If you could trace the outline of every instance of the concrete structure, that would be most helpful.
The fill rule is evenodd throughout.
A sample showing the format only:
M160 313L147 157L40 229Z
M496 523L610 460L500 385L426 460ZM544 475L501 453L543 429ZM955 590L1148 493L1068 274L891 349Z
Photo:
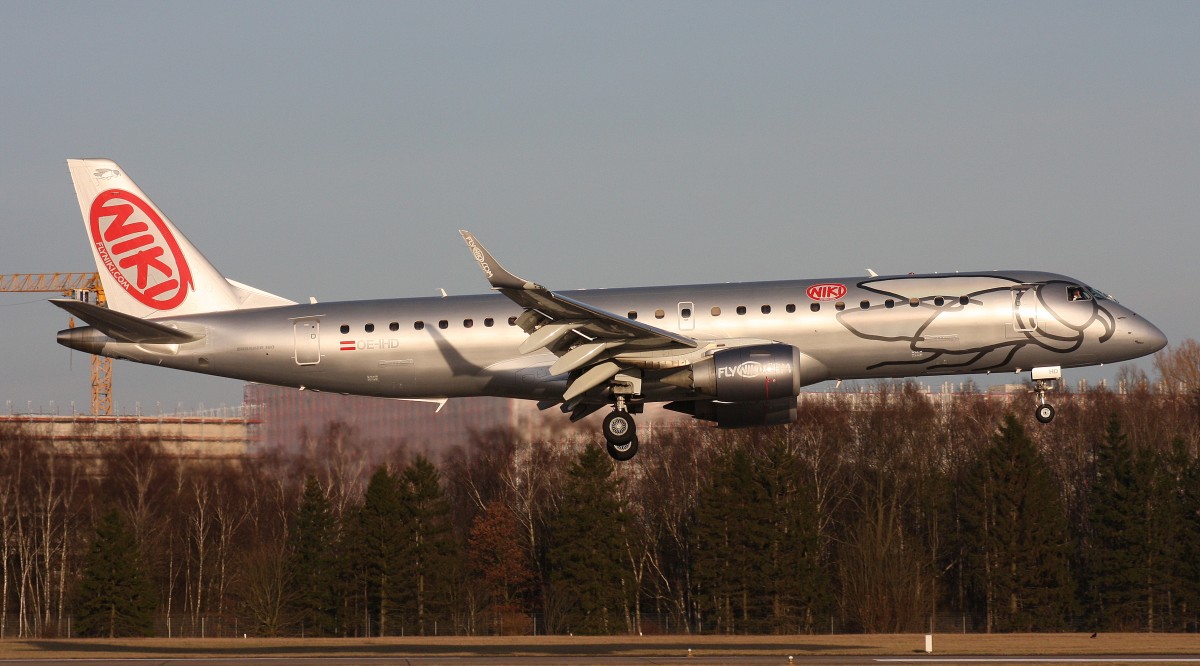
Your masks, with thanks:
M78 455L86 455L102 453L106 445L136 437L143 437L160 442L164 452L175 457L198 459L238 457L245 456L252 441L257 420L253 418L164 415L156 416L107 416L18 414L0 417L0 424L24 427L34 437L50 443L72 448Z

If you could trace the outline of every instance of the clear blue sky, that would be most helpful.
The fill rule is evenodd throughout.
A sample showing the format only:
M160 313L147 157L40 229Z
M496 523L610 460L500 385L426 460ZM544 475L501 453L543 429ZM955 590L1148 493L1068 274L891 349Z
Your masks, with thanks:
M1159 325L1173 341L1200 336L1200 314L1193 301L1200 233L1200 2L955 2L607 2L601 3L5 2L0 27L0 273L94 270L64 159L98 155L116 160L226 276L295 299L323 300L479 292L486 287L455 230L474 229L509 269L555 288L809 277L1030 267L1070 274L1112 293ZM88 359L53 342L67 317L35 295L0 294L0 405L88 405ZM120 411L240 403L241 383L117 362L115 392Z

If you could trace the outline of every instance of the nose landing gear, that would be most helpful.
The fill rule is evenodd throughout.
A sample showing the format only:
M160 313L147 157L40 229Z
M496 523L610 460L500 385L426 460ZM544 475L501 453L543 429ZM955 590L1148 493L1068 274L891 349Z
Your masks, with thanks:
M1047 424L1055 418L1055 411L1052 405L1046 401L1046 392L1055 389L1058 381L1061 377L1061 368L1057 366L1050 367L1032 368L1031 375L1034 385L1034 390L1037 400L1037 405L1035 409L1035 417L1040 423Z

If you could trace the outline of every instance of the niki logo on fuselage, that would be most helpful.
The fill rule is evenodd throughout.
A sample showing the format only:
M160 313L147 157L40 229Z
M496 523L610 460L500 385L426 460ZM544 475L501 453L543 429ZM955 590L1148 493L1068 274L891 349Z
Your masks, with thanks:
M120 286L140 303L158 310L171 310L183 303L192 284L191 274L183 253L171 231L152 206L135 195L122 190L112 189L99 194L92 203L89 218L89 231L101 263L112 275Z
M824 283L812 285L806 289L806 294L812 301L832 301L840 299L847 293L847 289L845 285L837 283Z

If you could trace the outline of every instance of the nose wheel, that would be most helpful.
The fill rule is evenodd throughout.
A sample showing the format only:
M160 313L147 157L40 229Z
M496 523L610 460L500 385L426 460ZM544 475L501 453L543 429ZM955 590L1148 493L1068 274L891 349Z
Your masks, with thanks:
M1038 406L1035 411L1035 416L1038 421L1044 424L1048 424L1054 419L1055 411L1051 404L1046 403Z
M638 442L636 434L636 424L631 414L624 409L618 407L604 417L602 429L606 442L606 450L613 459L620 461L627 461L634 457L638 450Z
M1055 409L1046 400L1046 392L1056 388L1058 380L1061 376L1061 371L1059 367L1050 367L1046 368L1033 368L1032 376L1037 403L1035 410L1035 418L1042 424L1049 424L1055 418Z

